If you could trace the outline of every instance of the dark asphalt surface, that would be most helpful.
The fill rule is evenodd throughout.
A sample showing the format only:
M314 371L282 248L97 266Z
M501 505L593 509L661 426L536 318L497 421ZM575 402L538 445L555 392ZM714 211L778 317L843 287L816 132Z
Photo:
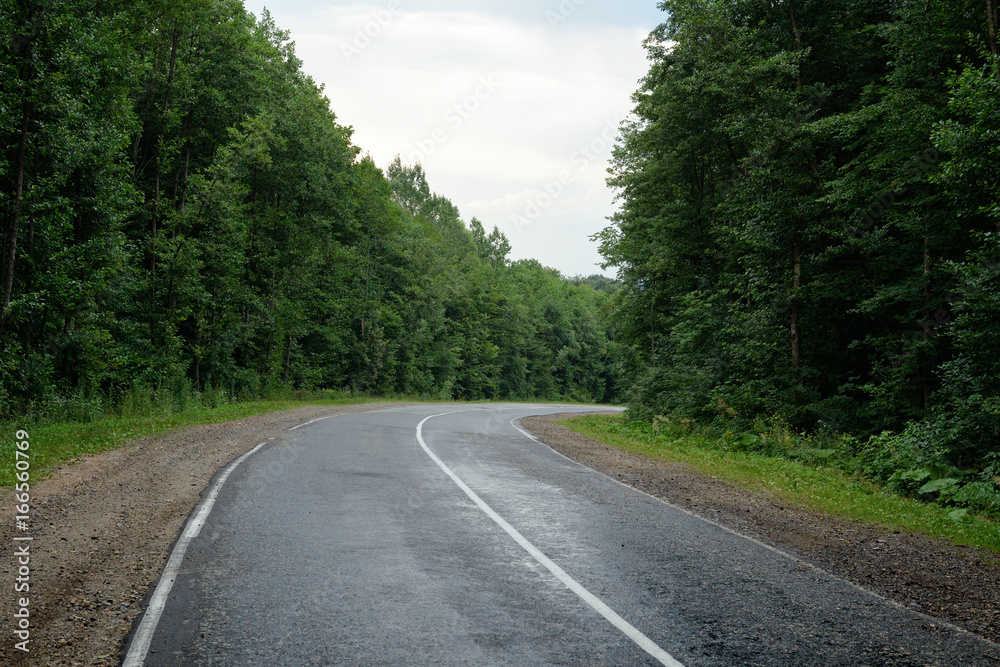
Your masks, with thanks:
M557 579L470 499L417 443L416 427L425 417L455 410L463 411L429 420L422 429L427 446L490 507L574 579L683 665L851 666L1000 665L999 647L882 600L767 548L651 498L571 461L520 434L510 422L527 416L586 409L551 405L428 405L338 416L291 432L250 457L226 482L205 528L191 545L154 638L145 665L661 665Z

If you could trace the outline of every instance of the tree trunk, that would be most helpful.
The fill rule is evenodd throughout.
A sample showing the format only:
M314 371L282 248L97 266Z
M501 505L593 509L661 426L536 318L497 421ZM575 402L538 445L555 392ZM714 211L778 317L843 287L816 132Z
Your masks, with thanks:
M988 36L990 50L995 59L996 76L1000 79L1000 57L998 57L997 35L1000 24L993 4L993 0L986 0L986 4Z
M4 292L2 308L0 312L0 335L4 331L8 314L8 310L12 295L14 270L16 258L17 241L23 195L23 187L26 162L26 151L30 111L29 101L23 103L22 119L15 180L15 195L12 216L7 238L6 274L4 278Z
M187 179L190 156L190 141L189 139L192 121L192 111L188 112L182 125L182 129L180 139L180 144L183 148L185 157L183 166L178 166L175 172L172 197L179 212L183 212L184 205L183 200L184 194L187 189Z
M794 10L794 0L789 0L789 10L792 27L798 50L803 48L801 31L800 30ZM803 88L803 82L800 71L797 74L797 88L800 92Z
M190 162L191 149L189 144L186 148L184 169L183 172L183 186L181 194L181 198L179 212L183 214L186 204L188 189L189 168Z
M162 54L158 49L154 65L152 75L152 80L150 83L139 128L133 142L132 152L134 169L133 170L134 176L138 176L146 163L145 157L148 149L148 145L142 145L142 140L145 135L145 130L148 120L151 107L157 87L157 83L156 78L161 74ZM143 149L141 157L139 151L141 144Z
M368 312L370 296L370 283L376 261L374 251L370 250L371 254L367 265L364 294L364 302L361 320L361 338L363 342L366 338L366 320Z
M202 343L203 317L204 311L196 317L196 332L193 350L194 354L194 371L195 391L200 393L202 391L200 373L200 364L202 355L202 351L201 347Z
M798 371L801 363L801 341L800 320L801 298L800 294L802 273L801 244L800 234L796 231L793 242L793 284L792 297L790 303L791 308L790 319L790 335L792 367Z
M997 37L998 23L996 13L993 6L993 0L986 0L986 5L988 24L988 31L989 43L992 54L996 57L998 56ZM1000 75L1000 63L998 63L998 75Z
M160 165L159 156L157 156L155 169L154 186L154 199L153 212L150 223L150 253L148 263L148 269L151 274L155 274L156 270L156 248L160 193Z
M925 301L929 303L931 296L931 262L930 213L925 215L925 235L923 241L923 265L924 291ZM929 380L925 377L922 382L922 390L924 410L929 412L931 405L931 385ZM933 336L931 306L928 304L923 330L924 340L928 340Z
M160 206L161 171L161 149L163 141L163 130L161 126L161 133L157 140L157 144L154 149L156 151L154 185L154 208L151 223L151 245L149 265L150 273L156 273L156 247L158 218ZM166 118L166 114L169 109L170 94L174 77L179 35L175 29L172 41L168 74L162 112L162 118Z
M176 306L176 296L174 288L174 279L172 275L168 282L167 299L166 299L168 311L170 312L171 321L173 321L173 317Z
M655 340L655 294L651 294L651 306L650 310L651 314L650 320L651 334L651 362L653 370L656 371Z
M287 336L286 348L284 382L287 387L289 382L290 370L290 358L292 343L292 338L291 333L288 333Z
M147 96L145 106L138 129L133 141L132 151L133 171L133 177L138 177L141 169L141 165L145 162L145 156L146 148L142 145L142 140L148 120L149 113L155 90L152 85ZM143 146L142 159L140 159L140 147Z

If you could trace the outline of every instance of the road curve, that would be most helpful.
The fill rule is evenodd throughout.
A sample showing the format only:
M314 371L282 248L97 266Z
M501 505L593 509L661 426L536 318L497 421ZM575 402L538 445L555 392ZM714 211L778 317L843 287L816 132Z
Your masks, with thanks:
M577 406L506 404L502 405L419 405L338 416L301 426L220 472L186 529L175 550L175 572L160 583L161 615L151 606L125 654L125 665L664 665L899 666L1000 664L1000 647L881 599L770 548L656 500L571 461L526 436L516 425L523 416L591 410Z

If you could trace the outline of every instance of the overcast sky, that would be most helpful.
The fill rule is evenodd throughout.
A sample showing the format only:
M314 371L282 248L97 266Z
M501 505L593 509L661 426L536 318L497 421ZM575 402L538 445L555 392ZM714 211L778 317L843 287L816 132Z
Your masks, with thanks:
M290 30L305 72L323 85L341 124L353 126L355 143L384 169L398 153L406 163L422 163L432 190L454 201L466 221L477 216L488 229L497 226L511 239L513 259L534 258L569 275L600 273L601 258L589 236L601 230L615 209L613 194L603 182L618 124L631 112L631 96L648 67L641 42L663 18L655 0L492 0L472 3L455 0L382 0L375 3L308 0L245 0L246 8L259 16L266 5L279 27Z

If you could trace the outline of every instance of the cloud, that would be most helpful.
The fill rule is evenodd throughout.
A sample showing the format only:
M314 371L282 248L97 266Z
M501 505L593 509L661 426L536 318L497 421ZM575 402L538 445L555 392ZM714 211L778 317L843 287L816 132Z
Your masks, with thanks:
M581 21L572 16L552 29L544 19L544 9L523 7L516 17L472 11L407 11L411 3L400 1L398 5L324 6L307 14L274 17L281 26L290 29L305 70L323 85L340 122L355 127L355 142L383 168L399 153L407 163L420 159L433 189L453 200L467 219L475 215L507 232L519 257L545 254L533 243L550 243L555 229L566 236L559 241L562 254L548 261L565 273L590 273L600 258L588 237L603 228L613 210L611 192L603 185L615 127L631 111L631 96L648 67L641 44L649 32L642 28ZM550 204L545 200L546 187L567 171L573 178ZM545 205L531 221L532 232L516 221L539 196ZM544 235L537 228L552 225ZM593 157L580 157L591 148Z

